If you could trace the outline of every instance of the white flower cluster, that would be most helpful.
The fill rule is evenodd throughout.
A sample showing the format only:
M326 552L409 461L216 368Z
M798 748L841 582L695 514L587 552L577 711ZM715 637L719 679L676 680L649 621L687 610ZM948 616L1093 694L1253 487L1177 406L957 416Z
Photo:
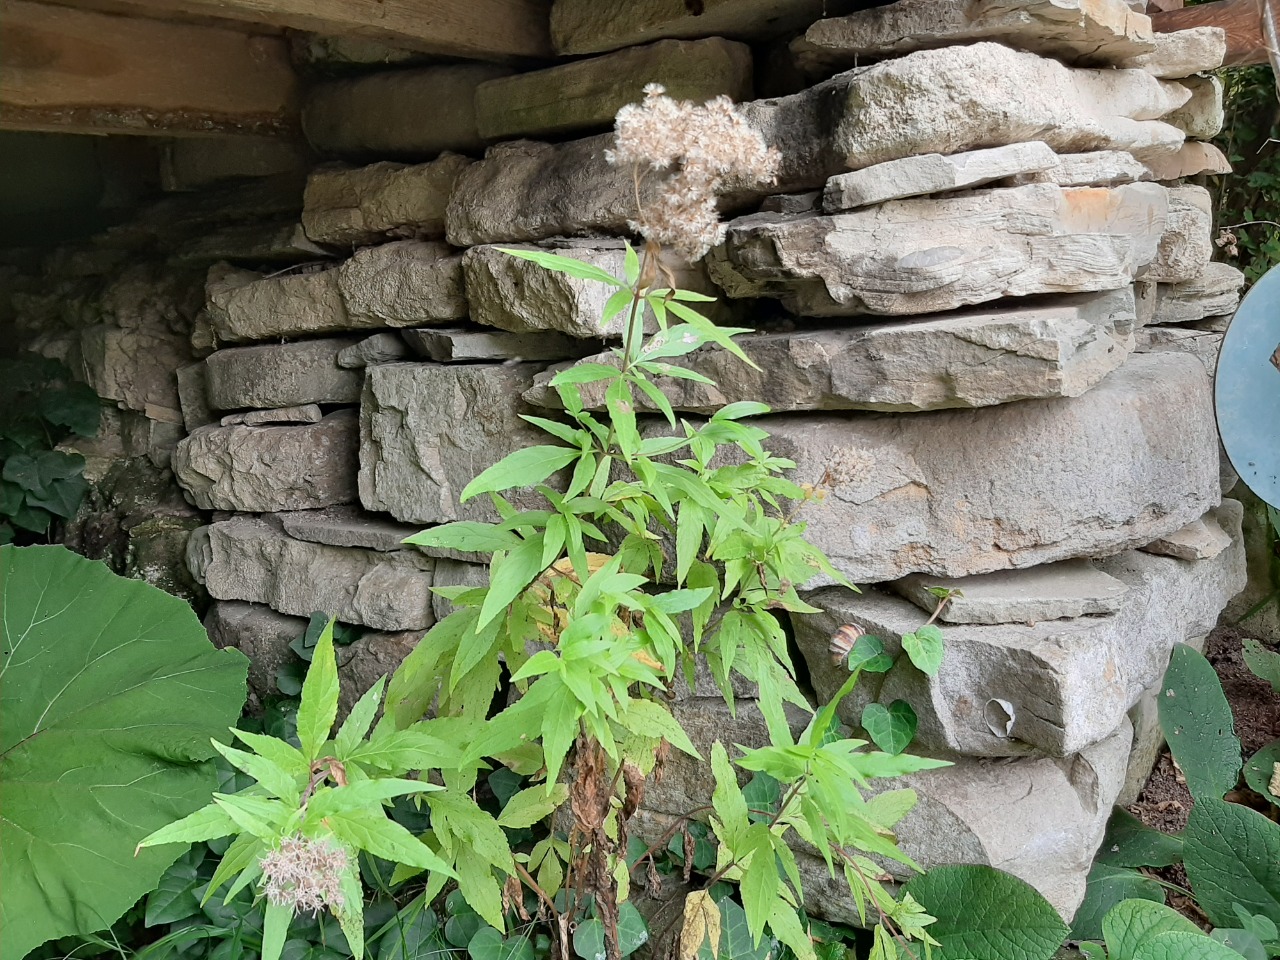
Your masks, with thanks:
M271 903L292 908L295 912L317 914L327 905L335 912L342 908L344 900L341 888L341 877L351 868L351 860L345 848L331 838L316 839L299 836L282 838L279 846L261 859L260 865L266 881L265 892Z
M624 106L616 116L615 148L605 154L612 164L633 164L640 170L669 171L656 200L640 210L638 219L629 225L647 240L672 250L688 261L695 261L723 239L725 229L716 206L717 194L727 178L756 183L770 183L775 179L781 153L766 146L760 134L751 127L729 98L720 95L701 106L667 97L661 84L648 84L643 103Z

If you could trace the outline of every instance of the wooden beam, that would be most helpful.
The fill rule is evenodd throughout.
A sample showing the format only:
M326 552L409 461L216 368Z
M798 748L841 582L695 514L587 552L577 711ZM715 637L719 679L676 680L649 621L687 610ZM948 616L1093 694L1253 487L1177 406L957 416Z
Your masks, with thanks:
M1265 8L1269 5L1278 24L1280 21L1280 3L1275 0L1216 0L1208 3L1150 14L1154 29L1159 32L1168 32L1200 26L1213 26L1225 29L1227 37L1227 53L1224 63L1225 67L1270 63L1264 23Z
M118 16L20 0L6 0L0 8L0 34L3 38L3 54L0 58L0 129L78 133L188 136L242 134L289 136L297 134L297 82L283 37L251 36L236 30Z
M553 56L549 23L550 0L111 0L118 8L127 6L140 15L163 19L209 17L338 36L358 36L426 54L494 61L523 60Z

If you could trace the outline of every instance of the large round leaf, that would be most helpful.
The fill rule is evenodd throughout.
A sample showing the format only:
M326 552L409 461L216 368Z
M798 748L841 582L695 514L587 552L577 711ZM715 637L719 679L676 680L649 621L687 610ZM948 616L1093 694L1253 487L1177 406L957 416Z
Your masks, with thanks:
M215 651L189 605L147 584L117 577L99 562L86 560L61 547L0 547L0 876L0 960L16 960L47 939L103 929L152 888L183 849L175 844L134 854L135 845L148 833L205 805L216 788L210 737L224 735L237 718L245 698L246 661L237 651Z

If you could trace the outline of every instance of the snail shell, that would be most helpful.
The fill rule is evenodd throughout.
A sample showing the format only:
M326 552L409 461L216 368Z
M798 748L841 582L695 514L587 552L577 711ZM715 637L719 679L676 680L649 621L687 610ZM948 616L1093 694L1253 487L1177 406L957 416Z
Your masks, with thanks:
M845 624L839 628L832 634L829 645L829 652L833 664L838 666L847 659L856 642L865 632L860 626L853 624Z

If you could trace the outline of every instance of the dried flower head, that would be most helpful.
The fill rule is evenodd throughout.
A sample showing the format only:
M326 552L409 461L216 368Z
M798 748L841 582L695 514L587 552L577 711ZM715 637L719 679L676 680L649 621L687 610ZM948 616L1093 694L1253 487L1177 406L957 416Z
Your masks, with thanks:
M649 241L671 249L689 261L697 260L724 238L716 203L717 194L729 177L745 182L769 183L775 180L780 157L778 150L767 146L728 97L720 96L700 105L667 97L661 84L648 84L643 103L624 106L616 116L615 147L605 154L611 164L635 166L638 178L650 170L670 171L655 201L643 207L630 226Z
M265 893L271 903L290 907L297 913L318 914L326 905L336 912L342 908L344 900L341 888L341 878L351 867L350 857L346 849L331 837L316 839L298 835L281 839L278 847L262 857L260 864L265 880Z

